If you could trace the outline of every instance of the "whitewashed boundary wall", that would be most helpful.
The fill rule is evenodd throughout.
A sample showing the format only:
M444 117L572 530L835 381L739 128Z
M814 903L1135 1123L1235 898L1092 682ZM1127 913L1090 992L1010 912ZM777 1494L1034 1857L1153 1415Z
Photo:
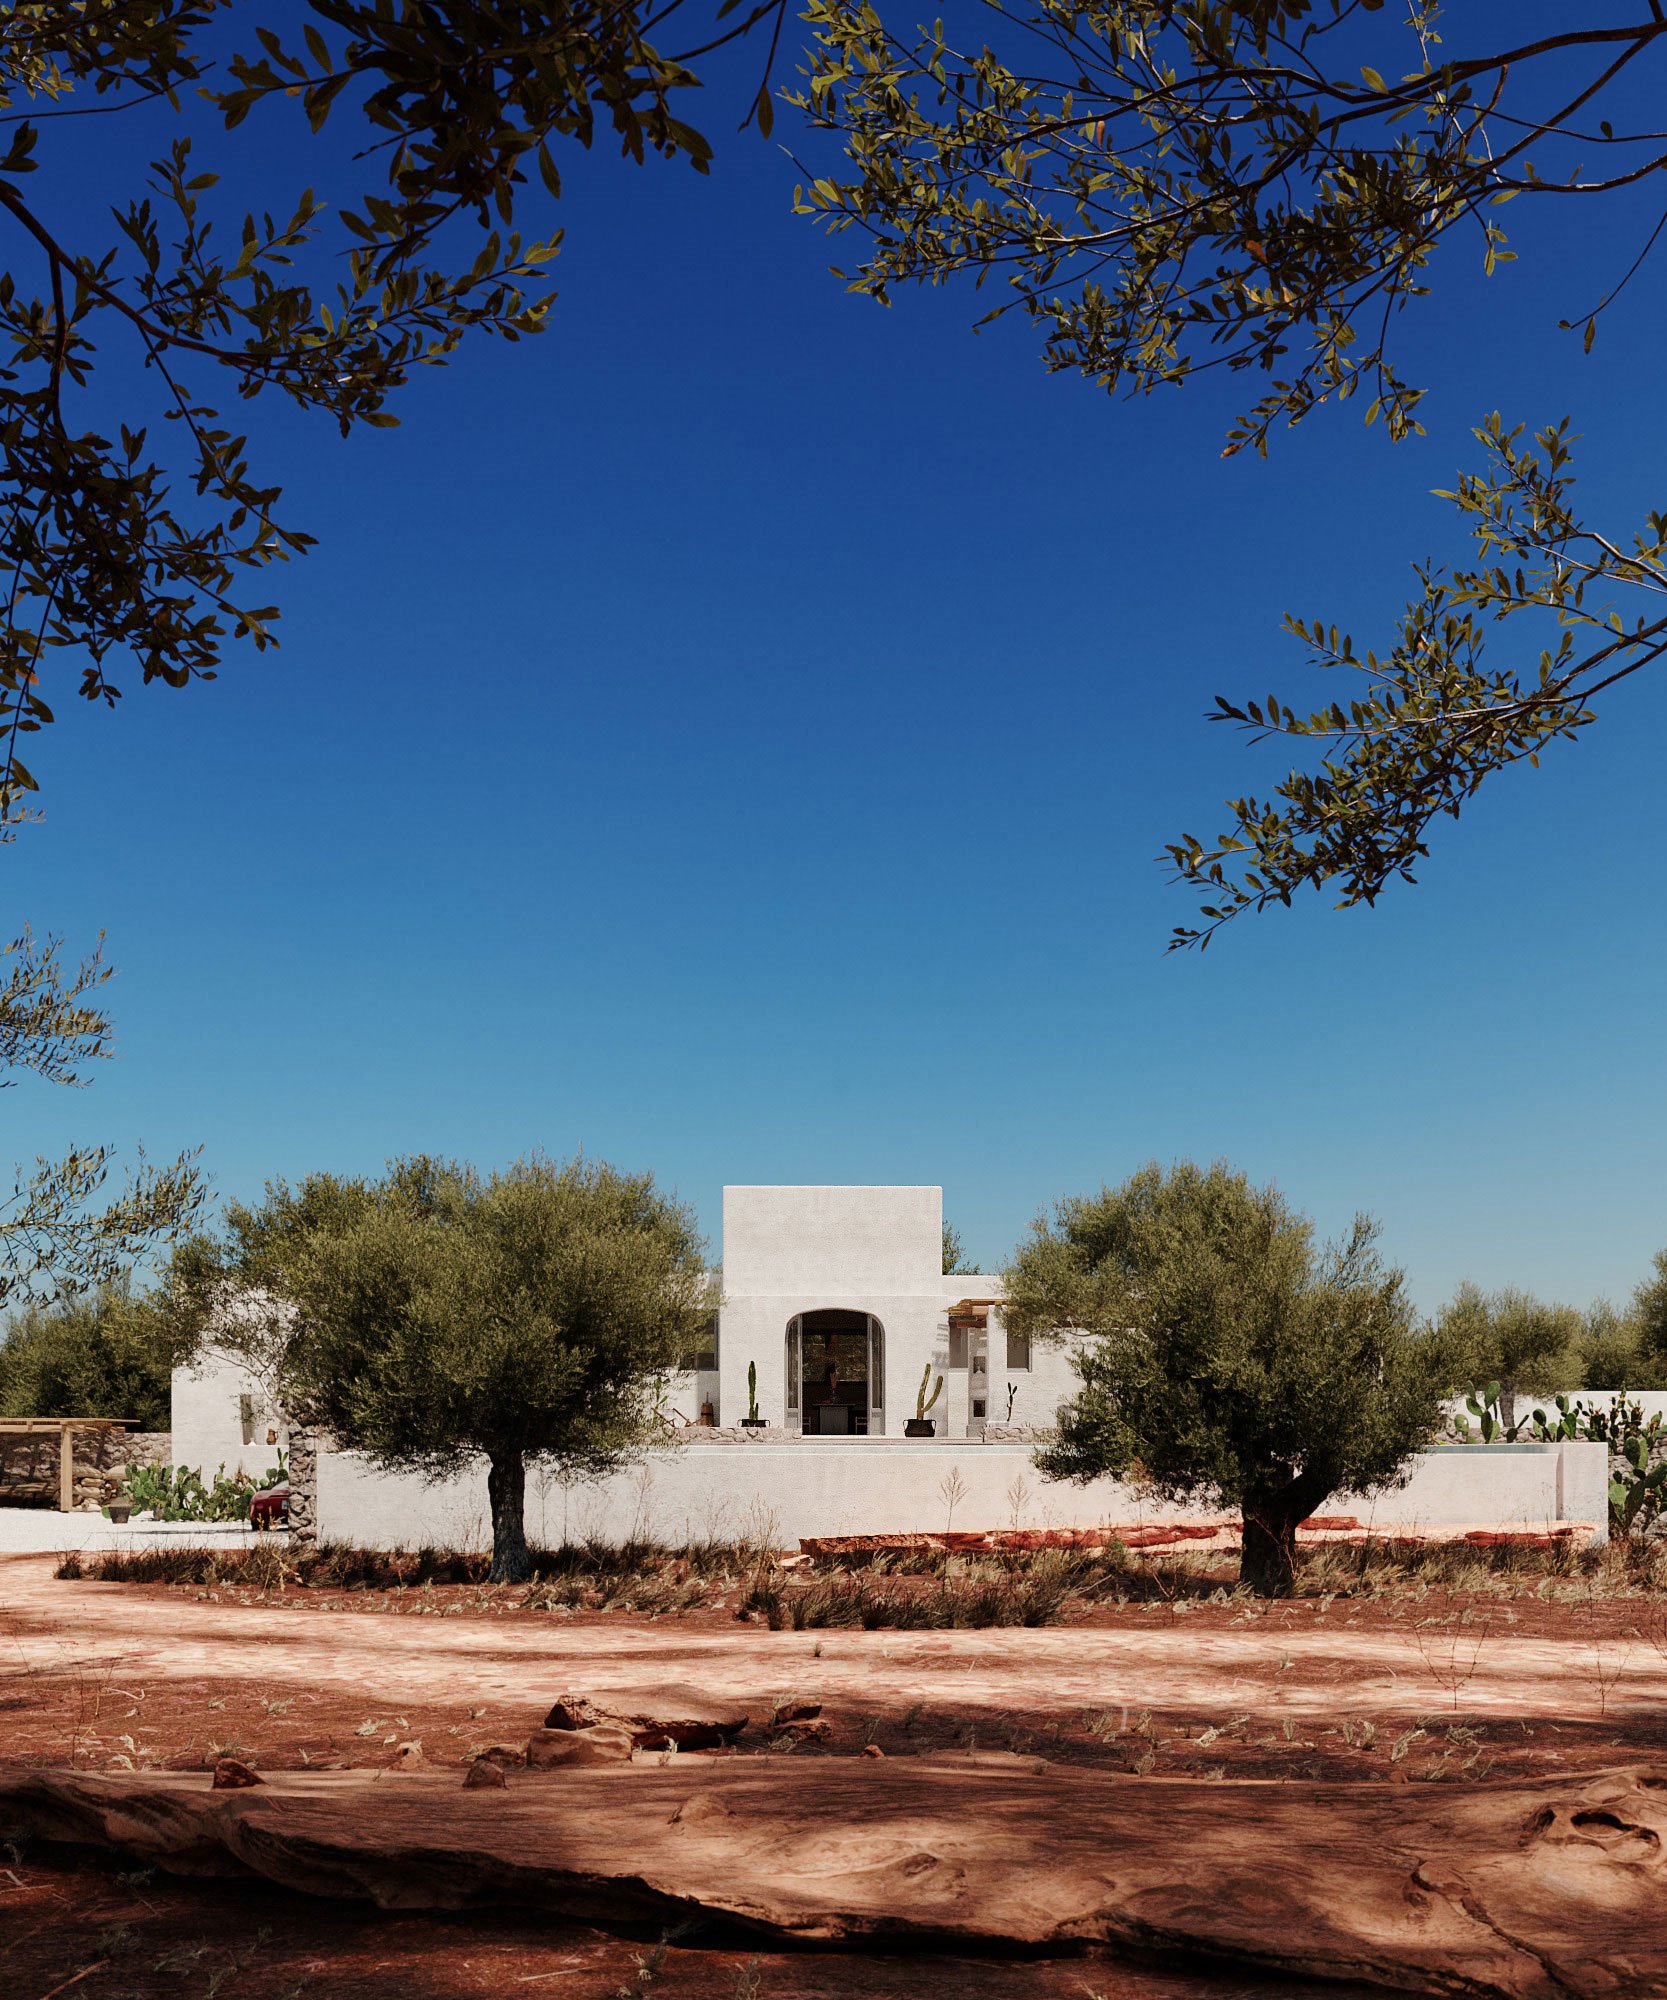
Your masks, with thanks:
M675 1543L753 1534L788 1545L807 1535L934 1531L950 1525L949 1483L960 1482L952 1521L956 1529L1080 1527L1192 1518L1217 1510L1158 1509L1134 1489L1106 1479L1084 1486L1045 1481L1027 1444L842 1440L687 1445L601 1482L568 1485L536 1471L529 1474L526 1525L529 1538L546 1546L588 1537L615 1544L639 1536ZM1536 1531L1568 1521L1586 1522L1606 1537L1608 1457L1602 1444L1575 1443L1440 1447L1420 1453L1407 1486L1370 1497L1336 1495L1323 1509L1386 1532L1470 1526ZM485 1547L490 1541L484 1468L438 1482L382 1470L358 1456L321 1448L317 1464L318 1539L366 1547Z

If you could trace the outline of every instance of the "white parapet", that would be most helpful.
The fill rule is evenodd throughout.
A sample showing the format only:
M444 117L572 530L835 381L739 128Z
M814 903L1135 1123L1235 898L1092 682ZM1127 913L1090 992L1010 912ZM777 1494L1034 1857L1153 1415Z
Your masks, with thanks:
M1005 1528L1088 1528L1209 1518L1221 1509L1164 1506L1134 1487L1107 1479L1082 1485L1045 1480L1028 1445L957 1440L769 1439L685 1445L598 1482L570 1482L536 1468L529 1472L526 1523L529 1538L544 1545L589 1538L615 1543L642 1537L675 1544L745 1535L786 1545L808 1536ZM1573 1521L1606 1535L1607 1453L1599 1443L1439 1447L1419 1454L1406 1485L1367 1496L1337 1494L1325 1503L1324 1515L1353 1515L1364 1528L1393 1534L1474 1526L1536 1533ZM318 1537L362 1547L486 1547L490 1539L484 1467L432 1483L413 1473L384 1471L358 1455L321 1450L318 1463Z

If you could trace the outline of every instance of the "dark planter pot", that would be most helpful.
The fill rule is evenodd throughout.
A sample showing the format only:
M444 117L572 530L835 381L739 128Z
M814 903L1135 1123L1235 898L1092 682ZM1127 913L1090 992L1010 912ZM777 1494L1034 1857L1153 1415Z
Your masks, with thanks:
M112 1523L124 1524L129 1521L131 1512L131 1502L111 1502L106 1511Z
M742 1428L767 1428L767 1420L749 1417L739 1420Z
M935 1420L915 1418L906 1420L904 1429L906 1437L935 1437Z

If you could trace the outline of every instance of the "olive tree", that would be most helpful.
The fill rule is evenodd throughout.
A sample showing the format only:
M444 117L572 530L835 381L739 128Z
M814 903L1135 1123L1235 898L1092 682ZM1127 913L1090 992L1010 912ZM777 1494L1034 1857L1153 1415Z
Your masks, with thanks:
M1663 1386L1663 1357L1658 1353L1645 1351L1641 1326L1637 1316L1619 1311L1608 1299L1600 1297L1591 1304L1585 1315L1580 1349L1582 1385L1590 1389L1613 1390L1657 1389Z
M341 1443L386 1464L443 1477L485 1457L493 1537L492 1579L513 1582L531 1573L523 1523L527 1463L552 1462L571 1472L596 1475L634 1456L654 1440L656 1386L696 1342L711 1314L711 1296L701 1240L690 1213L643 1176L580 1159L560 1164L535 1156L486 1177L467 1165L404 1162L354 1215L308 1233L288 1271L297 1313L289 1360L290 1375L311 1415Z
M1632 1304L1632 1318L1638 1327L1641 1352L1661 1368L1667 1371L1667 1249L1654 1254L1652 1276L1637 1287Z
M59 1159L37 1157L31 1167L17 1166L9 1188L0 1189L0 1306L49 1302L54 1298L114 1284L131 1262L153 1244L178 1238L195 1223L206 1197L206 1184L191 1152L160 1168L141 1157L120 1188L110 1186L115 1156L106 1144L75 1147ZM99 946L77 964L65 963L57 937L36 938L27 926L0 950L0 1089L13 1087L21 1073L73 1089L90 1082L89 1066L113 1055L111 1019L97 997L112 974Z
M179 1336L156 1299L136 1291L127 1279L51 1304L34 1299L0 1331L0 1417L66 1417L86 1415L133 1418L143 1430L166 1431L170 1424L170 1370L179 1355Z
M1448 1374L1440 1346L1417 1327L1398 1272L1384 1267L1375 1254L1376 1225L1363 1216L1338 1245L1317 1245L1312 1224L1271 1187L1258 1188L1227 1166L1181 1163L1167 1171L1152 1163L1117 1188L1066 1201L1038 1221L1007 1272L1007 1324L1035 1338L1075 1331L1074 1361L1082 1382L1037 1462L1051 1477L1081 1480L1139 1472L1168 1500L1197 1498L1238 1507L1242 1520L1241 1580L1262 1594L1283 1595L1294 1580L1295 1529L1335 1491L1367 1491L1403 1482L1412 1455L1434 1435Z
M1467 1282L1442 1310L1438 1321L1451 1362L1466 1389L1497 1382L1500 1386L1500 1412L1507 1424L1516 1422L1518 1394L1545 1394L1576 1387L1585 1375L1586 1318L1573 1306L1547 1302L1520 1288L1506 1287L1489 1295Z
M960 1234L947 1219L942 1226L942 1274L947 1275L971 1274L975 1267L968 1260Z
M209 1350L230 1359L248 1374L269 1404L299 1422L309 1416L291 1366L296 1330L295 1284L307 1247L317 1236L344 1233L383 1199L421 1200L430 1167L424 1159L395 1164L378 1192L364 1178L314 1171L292 1186L281 1178L267 1182L257 1205L228 1200L217 1229L193 1233L175 1246L158 1294L187 1357Z
M1556 259L1564 245L1512 217L1578 214L1582 253L1599 257L1603 276L1565 305L1571 379L1610 311L1647 310L1637 276L1658 239L1667 153L1653 108L1667 61L1667 11L1655 0L1612 0L1548 11L1525 33L1514 9L1328 0L989 0L927 18L870 0L807 0L810 50L796 101L812 130L796 206L850 244L846 283L886 304L912 286L964 286L1037 327L1045 362L1121 397L1223 378L1245 384L1222 454L1258 451L1319 407L1351 403L1396 440L1420 432L1424 396L1407 334L1427 294L1448 287L1467 255L1489 277L1518 254ZM1425 565L1392 634L1372 649L1324 618L1286 621L1312 661L1341 683L1324 702L1218 698L1215 714L1301 760L1265 793L1229 800L1230 826L1208 841L1187 833L1167 847L1178 878L1202 896L1198 922L1175 927L1175 945L1203 945L1229 919L1329 885L1344 904L1366 903L1422 866L1435 824L1458 814L1485 782L1585 732L1618 682L1667 660L1667 514L1599 527L1574 498L1569 423L1541 418L1528 430L1478 409L1479 462L1448 491L1476 551L1470 561Z
M37 781L21 754L68 696L114 706L131 676L177 688L214 677L232 640L268 646L279 613L262 578L311 547L312 537L288 521L267 458L277 404L349 437L394 424L413 378L488 340L519 344L546 326L563 158L610 139L638 163L652 154L706 171L712 147L677 111L700 81L688 62L771 22L779 35L784 1L551 6L532 0L123 0L122 6L41 0L0 10L0 203L8 227L0 294L6 389L0 448L10 579L0 617L0 840L30 812ZM109 206L85 199L91 141ZM752 116L767 132L771 105L761 78Z

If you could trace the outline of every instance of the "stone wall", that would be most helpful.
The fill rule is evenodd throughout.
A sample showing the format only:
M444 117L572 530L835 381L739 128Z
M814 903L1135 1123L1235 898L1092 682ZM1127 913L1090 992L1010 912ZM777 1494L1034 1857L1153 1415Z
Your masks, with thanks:
M78 1510L95 1511L119 1491L127 1465L167 1462L171 1440L170 1434L87 1429L72 1432L75 1505ZM60 1433L0 1436L0 1504L37 1504L57 1508L60 1495Z

